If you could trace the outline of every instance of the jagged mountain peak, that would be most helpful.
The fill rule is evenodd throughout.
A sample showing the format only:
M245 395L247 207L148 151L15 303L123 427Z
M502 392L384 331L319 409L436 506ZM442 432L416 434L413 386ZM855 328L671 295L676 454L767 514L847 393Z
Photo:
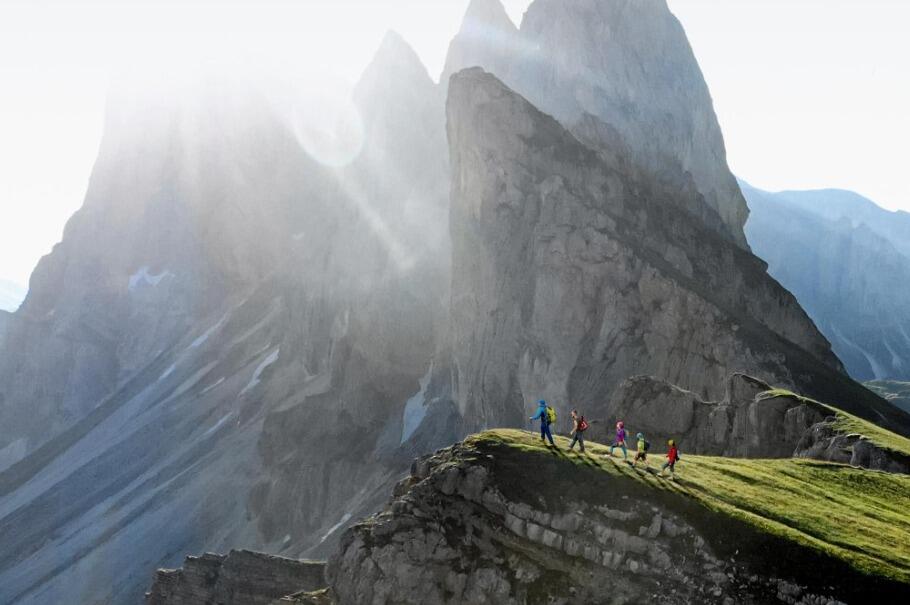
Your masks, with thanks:
M720 233L747 249L742 229L749 212L726 162L725 146L707 86L681 24L662 0L631 2L627 0L536 0L526 11L519 31L513 27L502 29L464 27L451 43L442 82L444 87L453 73L479 65L521 94L542 111L556 118L586 145L602 153L623 157L638 168L644 180L660 183L678 203Z
M363 73L358 88L362 87L365 82L377 77L388 77L391 69L397 73L404 74L411 78L431 84L432 80L425 66L417 53L404 37L394 30L388 30L372 60Z
M483 25L497 29L508 31L517 31L517 28L507 13L505 8L500 0L472 0L469 5L466 11L462 22L461 31L465 31L474 27Z
M501 79L508 81L508 72L511 67L512 58L520 47L519 30L508 15L500 0L473 0L466 11L459 32L451 42L448 51L445 65L440 81L443 88L447 87L451 76L456 72L466 67L481 66Z

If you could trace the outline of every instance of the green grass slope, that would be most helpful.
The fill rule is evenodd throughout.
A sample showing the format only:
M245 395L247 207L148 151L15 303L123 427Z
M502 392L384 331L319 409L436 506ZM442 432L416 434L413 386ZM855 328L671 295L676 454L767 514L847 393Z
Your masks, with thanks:
M568 439L557 438L558 450L543 446L538 436L525 431L503 429L483 433L469 438L466 442L482 450L488 445L493 450L505 446L532 456L547 456L560 459L566 466L581 465L690 499L717 513L730 516L760 530L841 560L860 572L910 584L910 476L859 469L843 465L806 460L755 460L685 455L678 464L676 481L662 478L623 462L621 457L605 459L608 447L590 442L585 454L565 452ZM657 471L664 455L655 445L655 451L651 452L651 469Z

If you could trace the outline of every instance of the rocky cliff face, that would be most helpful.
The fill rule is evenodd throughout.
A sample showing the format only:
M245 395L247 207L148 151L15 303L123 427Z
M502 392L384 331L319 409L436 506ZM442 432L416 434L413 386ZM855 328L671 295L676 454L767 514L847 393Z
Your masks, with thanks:
M743 226L749 213L735 180L727 167L724 144L707 88L684 31L663 0L634 1L630 0L537 0L530 5L518 30L509 20L499 0L473 0L468 10L461 30L451 45L441 83L463 68L479 66L492 73L548 115L552 115L590 147L627 163L627 172L670 193L664 202L677 204L720 233L745 247Z
M724 400L716 402L705 401L693 393L651 377L635 377L623 383L614 396L610 406L610 415L592 434L592 438L606 442L611 440L614 423L621 418L634 433L641 432L659 449L671 438L676 440L687 453L752 458L775 458L792 456L806 431L829 416L832 412L793 397L764 395L772 388L759 380L743 375L734 375L729 379Z
M230 605L270 605L283 597L302 590L313 590L325 587L324 563L285 559L249 551L233 551L227 555L206 554L200 557L188 557L181 569L158 571L153 585L145 600L148 605L200 605L207 604Z
M910 259L905 242L893 233L901 223L899 216L876 207L870 202L848 192L820 191L768 193L743 184L752 212L746 231L754 252L769 263L769 272L794 294L828 339L852 376L858 380L910 378L910 314L904 301L910 300ZM892 224L896 227L887 229L882 224Z
M560 125L489 74L478 68L458 73L450 82L448 109L449 140L453 175L452 199L453 269L451 337L453 356L453 399L473 427L524 425L526 401L542 397L555 402L567 416L567 402L604 402L627 376L647 372L709 398L721 398L725 376L738 369L868 414L867 404L904 427L907 419L847 378L826 342L790 294L765 274L762 262L650 191L630 185L622 168L586 147Z
M815 424L805 432L794 450L795 457L830 461L854 466L895 473L910 474L910 455L892 451L882 447L862 434L853 432L847 433L838 427L833 416Z
M736 373L728 379L725 396L720 402L706 401L695 394L653 377L634 377L622 383L606 410L594 406L584 411L593 422L588 438L607 443L612 441L615 421L622 419L633 435L641 431L657 450L669 439L675 439L682 450L689 453L744 458L783 458L796 457L830 461L887 472L910 473L910 458L907 454L891 450L854 430L843 428L837 421L838 411L814 401L772 387L757 379Z

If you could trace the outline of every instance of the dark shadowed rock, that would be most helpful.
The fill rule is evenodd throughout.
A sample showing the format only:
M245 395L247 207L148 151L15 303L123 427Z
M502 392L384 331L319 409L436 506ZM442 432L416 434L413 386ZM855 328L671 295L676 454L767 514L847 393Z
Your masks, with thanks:
M613 397L608 412L599 413L595 407L587 412L593 423L588 438L604 442L612 441L614 422L622 419L630 436L630 443L634 445L634 435L640 432L659 450L668 439L676 440L684 452L745 458L779 458L798 457L838 462L871 469L900 473L910 473L910 457L878 445L867 437L856 433L847 433L835 425L837 410L794 394L772 389L767 383L743 374L734 374L727 382L726 397L720 401L706 401L695 394L653 377L634 377L624 382Z
M302 591L325 588L324 563L292 560L249 551L233 551L226 555L205 554L200 557L187 557L183 567L175 570L159 570L150 592L146 594L146 605L270 605L281 597Z
M785 397L762 398L758 395L772 389L769 385L746 375L735 374L727 382L727 398L718 402L705 401L697 395L652 377L635 377L624 382L610 403L610 416L602 423L595 424L592 438L607 441L612 438L612 425L621 418L632 436L641 431L658 449L669 439L676 439L683 451L698 454L756 458L791 457L808 428L825 418L830 412L793 398Z
M805 432L797 445L794 456L798 457L832 461L887 472L910 474L910 456L880 447L864 436L856 433L845 433L837 429L832 417L815 424Z

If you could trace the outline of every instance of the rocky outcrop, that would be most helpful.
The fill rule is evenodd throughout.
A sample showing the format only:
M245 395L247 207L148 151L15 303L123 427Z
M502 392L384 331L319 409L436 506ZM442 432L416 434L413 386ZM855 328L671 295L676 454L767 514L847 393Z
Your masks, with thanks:
M898 473L910 473L910 457L877 444L868 436L846 431L837 422L838 410L788 392L774 389L764 382L744 374L735 374L727 380L726 395L721 401L706 401L695 394L653 377L642 376L630 378L621 385L607 408L602 410L596 406L583 410L592 423L587 438L606 443L612 442L615 421L623 420L630 435L640 432L659 450L668 439L675 439L682 451L694 454L747 458L806 458L836 462L869 469Z
M285 605L293 603L299 605L336 605L337 602L331 589L321 589L323 590L297 593L284 597L274 605Z
M835 419L829 417L823 421L816 423L805 432L797 445L793 455L797 457L831 461L876 470L888 472L910 474L910 456L881 447L866 436L856 433L846 433L837 427Z
M340 551L330 559L327 575L339 604L420 603L426 605L449 603L497 604L552 603L634 603L646 598L655 603L837 603L876 593L885 600L906 593L906 587L871 582L817 554L757 532L666 491L653 489L579 465L569 475L556 457L537 457L488 444L460 444L417 461L385 511L350 528L341 541Z
M453 266L451 329L453 397L462 416L475 427L525 425L526 402L542 397L555 402L567 418L569 406L608 400L616 387L630 375L648 373L697 393L705 399L721 399L725 377L739 370L869 415L872 408L905 430L910 420L847 378L827 343L790 294L766 274L762 262L648 190L630 184L623 169L583 145L564 128L491 75L476 67L454 75L449 86L448 123L453 176L452 200Z
M653 377L634 377L624 382L613 397L609 407L609 415L603 423L594 424L592 438L606 442L612 439L612 427L616 420L622 419L632 435L641 432L654 444L660 446L671 438L680 443L683 451L698 454L753 458L780 458L793 456L806 431L832 413L830 409L793 397L785 396L768 397L763 395L772 388L761 380L735 373L727 382L726 395L722 401L705 401L695 394Z
M749 213L736 182L728 169L723 139L707 87L683 29L663 0L534 0L527 9L519 30L511 23L499 0L472 0L459 33L452 42L441 81L445 86L450 76L465 68L479 66L494 74L544 112L553 116L590 147L624 162L630 175L666 192L665 203L677 204L723 235L746 247L743 226Z
M882 226L888 224L901 225L900 214L891 213L856 195L841 191L765 192L742 183L742 188L753 212L745 230L755 253L768 263L770 274L793 293L826 337L850 374L857 380L910 379L910 311L905 303L910 297L910 252L906 249L910 236L910 219L903 220L903 240Z
M146 605L270 605L282 597L304 590L315 590L325 587L324 563L286 559L249 551L233 551L226 555L205 554L200 557L187 557L182 568L173 570L158 570L151 590L146 595Z

